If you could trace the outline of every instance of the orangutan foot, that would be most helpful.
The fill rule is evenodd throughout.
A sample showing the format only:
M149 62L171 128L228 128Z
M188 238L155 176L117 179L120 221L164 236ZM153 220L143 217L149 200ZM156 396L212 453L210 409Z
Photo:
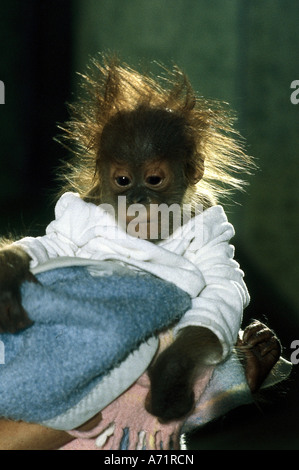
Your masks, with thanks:
M260 387L280 357L281 351L281 345L279 340L276 336L274 332L265 325L257 320L254 320L250 325L245 328L242 338L240 336L237 343L237 350L241 355L241 360L244 364L246 378L250 389L252 392L256 392Z

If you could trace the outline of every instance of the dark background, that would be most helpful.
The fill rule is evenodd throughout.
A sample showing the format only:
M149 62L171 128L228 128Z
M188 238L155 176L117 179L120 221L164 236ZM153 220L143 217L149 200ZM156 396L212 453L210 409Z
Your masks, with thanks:
M83 72L90 57L100 51L117 51L131 66L137 66L140 60L159 60L166 64L177 63L188 75L195 89L204 96L228 101L239 115L237 127L246 139L248 152L255 156L259 169L251 179L247 194L235 196L236 204L230 204L226 210L236 229L236 256L245 272L252 301L245 313L245 323L253 317L265 320L278 333L284 347L284 356L289 360L291 342L299 338L299 216L299 174L298 165L299 131L299 106L291 103L291 82L299 79L299 3L292 0L178 0L2 0L0 12L0 79L5 83L5 104L0 106L0 235L42 235L46 224L53 218L54 197L57 186L56 179L60 161L67 158L66 151L52 140L57 133L56 124L67 119L66 102L71 101L76 91L76 71ZM197 433L189 444L192 449L299 449L298 420L298 366L294 365L292 377L273 393L267 394L263 403L238 409Z

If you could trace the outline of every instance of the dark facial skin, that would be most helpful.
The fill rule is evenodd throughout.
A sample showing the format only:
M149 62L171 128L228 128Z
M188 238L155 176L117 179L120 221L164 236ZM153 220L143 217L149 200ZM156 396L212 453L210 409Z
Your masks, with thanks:
M170 200L180 208L185 189L184 185L176 185L179 176L171 169L170 163L166 160L162 161L157 159L153 159L140 166L127 165L125 162L114 162L109 164L106 172L107 176L103 184L104 194L103 202L111 204L114 209L120 225L132 236L138 236L135 232L136 223L132 223L138 216L138 222L137 229L140 236L153 242L158 242L161 238L161 223L168 225L170 234L173 228L173 213L169 211L169 217L156 217L152 206L161 208L163 204L169 206ZM125 196L126 200L126 214L119 214L119 209L118 200L119 196Z
M118 196L126 196L127 209L131 204L142 204L147 210L146 220L140 222L146 224L147 239L154 242L158 240L150 237L149 217L151 204L159 205L164 204L168 206L175 204L181 206L188 184L185 174L185 161L193 149L193 144L189 137L185 135L185 130L180 119L165 110L156 110L144 112L140 109L131 113L123 113L116 116L103 130L100 149L100 156L98 161L99 171L102 177L102 192L101 203L112 204L118 216ZM128 224L136 217L131 213L126 219L128 233L133 235ZM161 227L158 228L158 239L160 239ZM170 219L170 230L173 225Z

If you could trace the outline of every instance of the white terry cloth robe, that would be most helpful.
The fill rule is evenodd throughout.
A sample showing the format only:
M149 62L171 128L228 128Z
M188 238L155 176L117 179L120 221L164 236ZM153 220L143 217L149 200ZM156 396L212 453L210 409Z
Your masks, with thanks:
M229 243L234 234L234 228L228 221L223 208L219 205L210 207L181 226L168 238L156 244L129 235L117 225L116 221L103 207L84 202L78 194L67 192L58 201L55 208L55 218L46 229L46 234L41 237L27 237L15 242L25 250L32 258L30 267L33 269L51 259L59 257L75 257L99 261L114 260L130 265L134 269L140 269L173 283L188 293L192 300L192 308L186 312L175 328L175 333L186 326L193 325L205 327L214 332L221 342L223 351L221 360L225 359L231 352L236 342L242 319L243 311L249 302L249 295L243 279L244 273L234 259L234 247Z

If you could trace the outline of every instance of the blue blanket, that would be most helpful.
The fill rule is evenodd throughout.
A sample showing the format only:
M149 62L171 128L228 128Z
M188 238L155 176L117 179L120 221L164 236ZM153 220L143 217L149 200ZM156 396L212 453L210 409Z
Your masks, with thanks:
M54 269L37 275L40 284L24 283L22 290L23 304L34 324L29 328L16 334L1 334L0 338L5 354L4 364L0 364L0 416L31 422L42 422L63 413L82 399L114 368L142 343L160 331L169 327L180 318L191 305L190 297L174 285L146 273L125 269L96 277L92 276L85 266Z

